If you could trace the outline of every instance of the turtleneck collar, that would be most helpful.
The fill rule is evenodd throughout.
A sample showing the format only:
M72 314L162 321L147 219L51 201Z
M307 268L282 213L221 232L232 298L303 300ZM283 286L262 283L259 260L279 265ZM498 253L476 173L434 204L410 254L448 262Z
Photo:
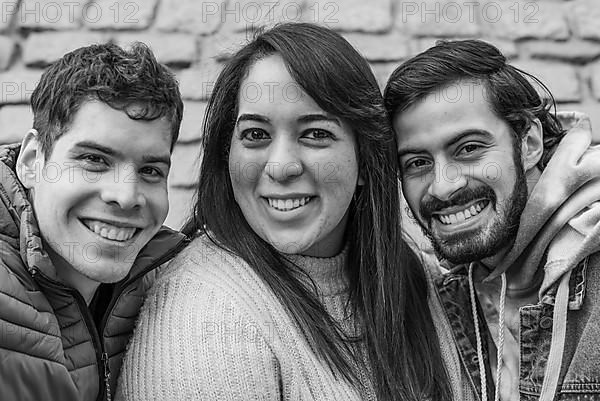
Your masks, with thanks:
M348 246L345 246L340 253L335 256L322 258L318 257L305 256L296 254L284 254L285 257L304 271L312 280L317 285L320 296L335 296L347 291L349 284L346 272L346 267L348 252Z

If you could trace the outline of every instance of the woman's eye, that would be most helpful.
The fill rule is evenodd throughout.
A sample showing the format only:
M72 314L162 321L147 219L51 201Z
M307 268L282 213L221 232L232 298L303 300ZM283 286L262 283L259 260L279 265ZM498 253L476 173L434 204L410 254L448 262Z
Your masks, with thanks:
M261 129L253 128L251 129L247 129L242 131L241 135L241 139L245 140L254 141L260 141L264 140L269 139L269 136L267 132Z
M419 169L424 168L430 165L431 164L428 160L424 159L417 159L409 161L406 165L406 169Z
M322 140L330 139L334 139L334 135L330 132L325 130L319 129L313 129L304 134L303 137L308 139L321 141Z
M165 176L164 175L164 173L160 169L153 167L145 167L141 169L141 173L148 176L159 177Z

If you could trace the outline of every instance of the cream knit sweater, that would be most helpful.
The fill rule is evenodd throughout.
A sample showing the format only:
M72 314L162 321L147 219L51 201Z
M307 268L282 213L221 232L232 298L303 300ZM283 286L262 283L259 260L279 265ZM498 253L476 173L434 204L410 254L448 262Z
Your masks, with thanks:
M315 354L307 341L275 295L244 261L220 249L204 236L193 241L162 273L146 300L122 367L116 400L165 401L180 400L376 400L368 371L359 370L364 388L359 391L357 387L334 377L328 368ZM347 334L356 334L360 329L346 312L348 288L344 273L347 251L332 258L317 258L292 256L294 262L308 273L319 289L319 298L327 310ZM366 359L363 345L356 345L355 352Z

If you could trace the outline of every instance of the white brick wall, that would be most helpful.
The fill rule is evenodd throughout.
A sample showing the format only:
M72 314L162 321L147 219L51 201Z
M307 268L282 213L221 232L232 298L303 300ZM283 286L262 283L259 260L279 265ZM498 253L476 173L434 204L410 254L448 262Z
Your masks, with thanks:
M0 144L18 140L30 126L31 116L27 103L43 68L66 52L80 46L106 40L123 45L139 40L150 44L161 62L168 64L178 75L186 106L180 139L175 149L175 161L170 179L172 204L167 223L179 227L189 210L197 165L194 160L199 153L202 119L206 101L223 59L247 40L250 27L285 21L319 22L341 32L370 62L381 85L400 62L432 45L440 38L482 38L495 44L517 65L540 78L552 89L561 110L579 109L591 115L596 137L600 140L600 0L480 0L476 1L442 0L213 0L209 1L191 0L0 0Z

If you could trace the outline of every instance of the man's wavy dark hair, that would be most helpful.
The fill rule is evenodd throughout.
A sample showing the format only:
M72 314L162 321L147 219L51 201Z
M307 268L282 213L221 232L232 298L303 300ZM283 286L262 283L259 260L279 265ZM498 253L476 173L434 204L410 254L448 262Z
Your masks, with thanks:
M481 40L462 40L458 41L440 41L433 47L417 55L401 65L391 74L384 92L385 106L391 119L397 113L405 110L436 91L442 89L460 81L473 81L482 84L486 92L486 97L493 111L511 127L515 135L515 149L520 150L520 141L536 117L541 122L544 138L544 153L537 167L543 169L551 157L556 145L565 133L553 110L555 105L553 97L545 85L534 76L508 64L506 58L495 46ZM539 85L546 96L541 97L528 78Z
M51 154L55 141L67 131L76 113L85 101L100 101L117 110L125 112L131 119L149 121L165 117L171 124L172 148L177 139L183 112L183 105L177 81L174 75L164 66L158 63L152 52L144 43L136 42L128 52L114 44L100 44L79 48L65 55L46 70L31 96L31 104L34 116L33 127L39 132L42 149L46 157Z

